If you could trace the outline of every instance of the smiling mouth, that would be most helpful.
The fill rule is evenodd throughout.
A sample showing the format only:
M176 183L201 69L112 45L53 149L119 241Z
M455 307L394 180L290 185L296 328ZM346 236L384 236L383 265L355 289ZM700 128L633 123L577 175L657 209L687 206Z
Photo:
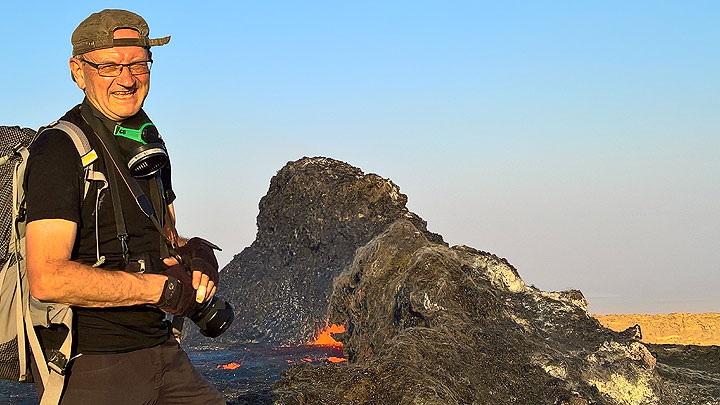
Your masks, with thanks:
M130 98L136 94L137 90L135 89L131 90L115 91L110 94L115 97L121 99L125 99Z

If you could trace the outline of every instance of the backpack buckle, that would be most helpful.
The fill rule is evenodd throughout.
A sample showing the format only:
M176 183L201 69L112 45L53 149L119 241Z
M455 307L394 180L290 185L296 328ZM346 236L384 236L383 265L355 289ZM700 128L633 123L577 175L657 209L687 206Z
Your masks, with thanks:
M50 350L50 355L48 359L48 367L60 375L64 375L69 361L65 355L56 349Z
M128 235L126 234L122 234L124 235L118 235L118 237L121 243L122 249L122 257L124 265L129 263L129 248L127 240L128 240Z
M24 204L18 209L18 210L16 218L17 218L17 223L20 223L25 221L26 219L26 208Z

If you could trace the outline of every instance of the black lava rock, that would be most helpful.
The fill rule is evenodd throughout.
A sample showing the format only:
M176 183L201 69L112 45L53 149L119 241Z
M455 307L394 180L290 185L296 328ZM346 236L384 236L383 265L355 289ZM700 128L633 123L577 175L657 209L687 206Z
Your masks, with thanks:
M236 312L236 318L230 329L219 338L212 340L203 337L192 329L186 340L191 345L223 345L236 342L279 344L296 344L305 343L324 327L333 281L352 261L356 250L384 231L391 223L400 218L409 220L430 239L438 243L443 243L441 236L426 231L426 222L406 208L407 198L394 183L375 174L365 174L359 169L337 160L319 157L301 159L287 164L272 178L268 192L260 201L257 222L258 229L256 240L239 254L222 270L222 295L232 304Z

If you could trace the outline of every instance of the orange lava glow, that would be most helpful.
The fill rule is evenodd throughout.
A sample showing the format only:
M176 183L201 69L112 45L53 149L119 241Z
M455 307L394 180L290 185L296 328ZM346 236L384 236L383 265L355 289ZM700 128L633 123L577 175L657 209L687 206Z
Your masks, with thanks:
M345 332L346 328L342 325L338 325L334 324L327 327L319 333L317 337L314 342L309 343L310 345L329 346L337 347L341 348L343 345L342 343L335 340L332 336L332 334Z
M337 363L344 362L348 362L348 359L344 358L336 357L328 357L328 359L330 362Z
M234 370L242 366L241 365L241 364L233 362L228 364L222 365L218 365L218 369L230 370Z

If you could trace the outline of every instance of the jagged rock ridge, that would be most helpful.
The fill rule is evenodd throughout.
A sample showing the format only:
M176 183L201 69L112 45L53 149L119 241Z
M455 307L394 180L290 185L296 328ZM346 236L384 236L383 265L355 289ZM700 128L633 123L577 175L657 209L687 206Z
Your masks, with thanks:
M256 240L233 259L223 270L223 284L221 294L232 303L236 311L236 319L230 330L216 340L209 340L195 333L188 338L191 345L205 344L220 345L235 342L256 342L274 344L293 344L306 343L324 325L333 281L352 261L356 249L384 231L388 225L400 218L408 219L431 240L442 243L441 237L427 231L425 222L406 208L407 198L394 183L375 174L367 174L343 162L326 158L306 158L286 164L271 180L268 193L260 200Z

